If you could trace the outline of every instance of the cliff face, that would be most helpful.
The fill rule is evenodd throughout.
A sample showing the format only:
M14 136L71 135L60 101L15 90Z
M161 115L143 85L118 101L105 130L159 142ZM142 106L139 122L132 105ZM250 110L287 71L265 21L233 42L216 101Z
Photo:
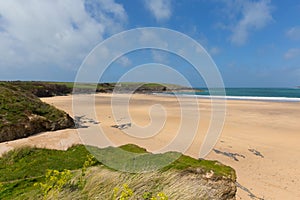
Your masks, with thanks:
M74 122L72 118L66 113L57 109L54 107L40 101L36 96L29 92L22 89L17 86L7 83L0 83L0 142L8 141L25 137L41 132L46 131L52 131L72 127L74 126Z

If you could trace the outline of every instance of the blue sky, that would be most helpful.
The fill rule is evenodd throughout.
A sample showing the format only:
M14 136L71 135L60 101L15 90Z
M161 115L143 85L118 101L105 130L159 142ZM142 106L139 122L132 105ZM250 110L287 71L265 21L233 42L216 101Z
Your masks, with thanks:
M115 0L51 0L35 1L9 0L11 1L0 1L0 80L39 80L74 81L78 70L83 60L97 44L116 33L137 27L163 27L181 32L193 38L203 46L213 59L222 75L226 87L293 87L300 84L300 2L292 0L283 1L279 0L186 0L133 0L127 1ZM164 52L149 50L126 55L114 63L103 78L103 81L117 81L121 74L138 65L155 62L173 66L188 78L195 86L204 86L200 76L195 76L194 71L179 67L186 64L173 56Z

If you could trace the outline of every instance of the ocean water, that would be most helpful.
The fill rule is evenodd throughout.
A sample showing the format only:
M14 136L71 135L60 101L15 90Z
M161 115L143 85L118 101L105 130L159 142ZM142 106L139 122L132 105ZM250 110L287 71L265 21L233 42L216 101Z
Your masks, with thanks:
M300 88L227 88L225 89L226 93L226 99L252 100L274 101L283 101L296 102L300 102ZM183 96L197 95L198 97L209 98L225 98L222 94L219 89L211 89L210 91L206 88L198 88L204 91L202 92L194 92L196 93L188 92L180 92L176 94L179 95L185 95Z

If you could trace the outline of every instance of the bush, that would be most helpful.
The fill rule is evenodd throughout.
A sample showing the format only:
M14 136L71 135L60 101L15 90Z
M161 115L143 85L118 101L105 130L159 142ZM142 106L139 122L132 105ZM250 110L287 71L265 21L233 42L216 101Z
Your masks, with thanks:
M62 189L62 188L68 184L72 177L71 171L65 169L64 171L60 172L57 170L47 170L44 183L35 183L34 185L40 187L43 194L44 199L48 198L47 197L51 192L55 196L59 195L58 194Z
M97 162L95 159L95 157L90 154L86 156L88 157L87 158L83 165L83 167L81 169L81 173L78 183L79 188L83 189L84 186L86 182L87 181L83 178L85 177L87 168L93 165Z
M114 188L113 195L113 196L112 200L127 200L131 197L132 197L134 193L133 194L133 190L129 188L127 184L123 184L123 187L121 191L120 190L119 188Z

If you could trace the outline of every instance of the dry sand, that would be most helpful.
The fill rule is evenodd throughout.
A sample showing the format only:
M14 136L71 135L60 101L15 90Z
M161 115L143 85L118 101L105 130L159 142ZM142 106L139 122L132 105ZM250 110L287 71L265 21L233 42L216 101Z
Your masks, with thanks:
M215 147L215 151L211 151L205 158L219 161L234 168L237 173L237 180L241 187L238 188L237 199L300 199L300 120L300 103L251 101L228 100L226 118L222 134ZM32 137L4 143L0 143L0 154L10 149L24 145L32 145L49 148L64 149L76 143L82 143L82 139L87 143L104 145L96 139L99 135L93 135L87 134L89 129L94 132L99 125L107 138L116 146L128 143L135 143L151 151L156 151L166 146L171 140L175 138L180 127L181 117L180 106L175 97L136 94L131 97L129 108L131 119L122 111L123 103L113 105L116 109L115 120L111 108L111 94L96 94L95 115L88 110L90 104L84 102L86 98L93 98L93 95L86 95L78 96L81 102L80 109L89 113L81 118L82 128L43 133ZM201 144L209 126L211 115L211 105L209 99L198 99L198 111L188 104L190 100L186 97L184 106L188 111L185 123L188 134L194 132L194 120L200 112L199 128L196 132L196 137L192 140L192 144L185 153L194 157L198 157ZM72 96L63 96L65 97L44 98L43 101L52 104L73 116L72 103ZM123 130L111 127L114 124L132 123L133 126ZM146 126L152 123L156 125L144 132L133 125ZM142 133L150 134L153 130L157 134L147 138L141 139ZM219 152L236 154L238 161ZM156 131L155 127L163 125L161 130ZM163 110L159 107L153 104L163 105ZM152 107L152 118L148 115ZM120 95L120 99L124 98L128 95ZM128 133L135 134L135 137L129 136ZM256 156L252 149L258 151ZM167 115L166 122L164 117L165 113ZM186 140L190 140L190 134Z

